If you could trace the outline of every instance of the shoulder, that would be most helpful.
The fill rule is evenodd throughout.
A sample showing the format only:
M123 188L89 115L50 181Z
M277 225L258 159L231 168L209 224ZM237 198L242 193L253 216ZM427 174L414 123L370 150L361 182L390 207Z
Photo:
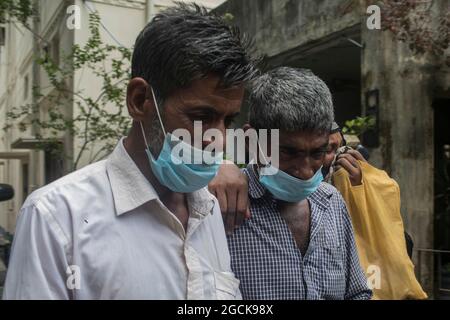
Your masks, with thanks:
M339 191L333 186L331 184L324 182L323 182L319 185L318 189L308 198L311 200L318 203L327 204L330 206L345 206L345 203L343 198Z
M79 204L86 200L88 197L92 198L101 193L105 186L109 186L108 179L106 172L106 160L102 160L71 173L51 183L36 190L29 195L22 206L22 211L27 211L28 208L37 208L37 211L47 211L56 213L63 206L71 206L74 204Z
M350 219L349 216L345 201L339 191L333 186L327 183L322 182L317 190L308 198L315 206L317 208L332 220L335 221L341 221L345 223L338 225L345 225L346 221Z

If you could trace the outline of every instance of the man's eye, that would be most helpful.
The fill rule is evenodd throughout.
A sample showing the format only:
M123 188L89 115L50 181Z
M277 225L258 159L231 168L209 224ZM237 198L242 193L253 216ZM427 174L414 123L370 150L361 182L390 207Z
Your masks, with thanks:
M312 154L312 158L316 160L320 160L321 159L326 155L327 151L325 150L320 150L322 151L317 151L313 153Z
M336 152L337 148L337 145L329 145L326 150L326 154L327 152L328 154L334 152Z

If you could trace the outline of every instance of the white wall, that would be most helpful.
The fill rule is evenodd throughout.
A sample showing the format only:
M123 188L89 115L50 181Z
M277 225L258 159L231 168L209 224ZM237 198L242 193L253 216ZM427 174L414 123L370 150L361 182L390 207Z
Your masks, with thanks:
M7 124L6 113L14 107L18 107L31 102L32 90L32 37L30 32L19 25L9 24L6 27L6 37L5 46L1 46L0 61L0 152L6 152L11 151L10 144L28 132L22 133L16 128L7 132L2 129ZM11 184L15 190L15 195L14 199L9 201L0 203L0 226L10 232L14 231L16 218L17 210L22 204L22 189L21 160L12 160L0 159L0 183L4 183ZM25 77L28 76L28 88L26 96L25 94Z

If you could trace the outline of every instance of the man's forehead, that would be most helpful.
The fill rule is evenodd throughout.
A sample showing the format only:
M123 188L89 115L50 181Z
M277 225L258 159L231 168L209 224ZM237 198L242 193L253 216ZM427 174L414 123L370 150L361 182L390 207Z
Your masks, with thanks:
M191 84L180 91L184 93L189 93L184 95L186 99L202 99L210 97L221 97L227 99L234 100L238 100L242 99L244 91L244 84L235 85L227 87L225 87L222 85L220 77L213 74L209 74L208 76L198 79L194 80Z
M284 131L280 131L280 146L286 147L290 147L300 149L305 149L319 148L324 145L328 144L328 134L325 132L305 131L289 132Z
M236 86L225 88L217 86L217 79L208 80L208 78L204 78L196 81L188 87L181 89L174 93L173 98L177 103L193 107L197 106L222 107L237 109L240 108L244 94L244 86Z
M342 140L342 136L340 132L336 132L332 134L330 134L329 138L330 144L334 144L335 143L339 145L341 144L343 139Z

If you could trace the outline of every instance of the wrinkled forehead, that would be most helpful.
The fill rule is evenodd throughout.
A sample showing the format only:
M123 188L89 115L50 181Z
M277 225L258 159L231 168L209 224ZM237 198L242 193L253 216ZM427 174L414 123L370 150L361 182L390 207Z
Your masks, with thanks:
M169 100L177 105L182 106L187 110L198 107L207 107L215 109L215 112L221 113L225 113L231 109L234 111L239 110L241 105L244 94L244 85L236 85L229 87L223 87L220 83L220 79L216 76L211 75L207 77L193 81L190 85L184 88L176 90L171 96Z
M322 131L303 131L289 132L280 130L280 147L290 148L295 149L299 151L305 151L317 149L328 145L329 141L329 133Z

